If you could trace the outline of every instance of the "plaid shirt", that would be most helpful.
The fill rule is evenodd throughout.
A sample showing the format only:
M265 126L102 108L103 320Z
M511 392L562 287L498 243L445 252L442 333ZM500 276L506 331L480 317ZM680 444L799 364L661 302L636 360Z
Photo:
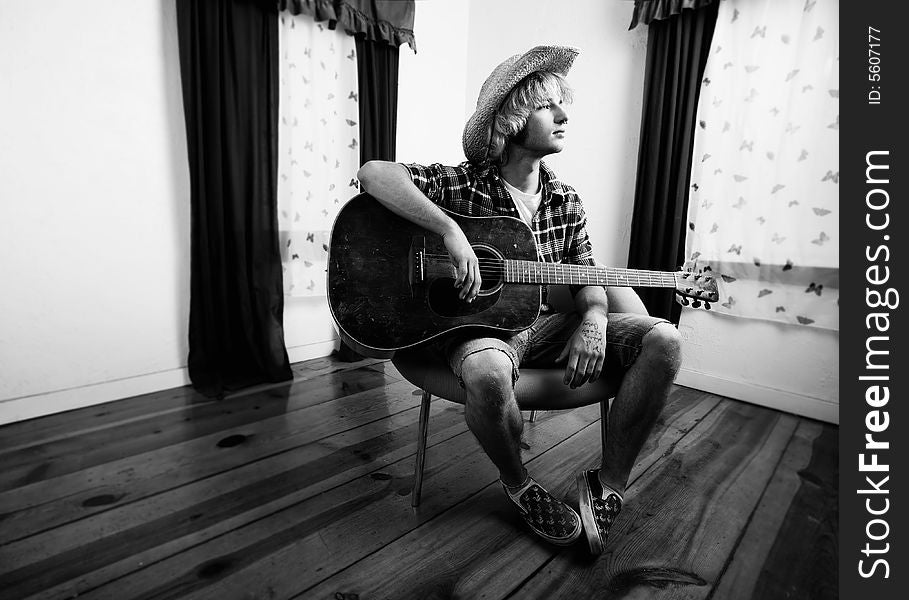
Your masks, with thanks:
M500 215L520 218L514 201L502 182L496 166L481 167L465 162L456 167L446 166L436 163L428 166L405 164L415 185L431 200L443 208L465 216L491 216ZM592 248L586 228L586 217L580 197L572 187L560 181L552 170L541 161L540 168L542 195L540 206L532 219L531 228L535 238L538 259L543 262L595 265ZM585 286L569 285L572 296ZM547 286L543 286L545 303L548 296Z
M495 166L480 168L466 161L457 167L445 166L437 163L428 166L406 164L415 185L433 202L446 209L465 216L488 216L501 215L521 218ZM544 262L595 265L591 244L586 229L586 217L580 198L574 188L560 181L549 167L541 162L540 173L542 185L542 197L540 205L532 220L531 228L534 233L539 260ZM572 286L574 292L582 286Z

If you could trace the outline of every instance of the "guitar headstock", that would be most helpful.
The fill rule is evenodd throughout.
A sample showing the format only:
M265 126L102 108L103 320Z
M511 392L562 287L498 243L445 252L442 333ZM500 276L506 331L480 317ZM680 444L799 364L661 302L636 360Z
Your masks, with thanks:
M679 271L675 273L676 294L680 296L680 303L686 306L690 304L693 308L698 308L703 304L706 309L710 309L709 302L716 302L720 299L715 275L708 269L697 272L690 270Z

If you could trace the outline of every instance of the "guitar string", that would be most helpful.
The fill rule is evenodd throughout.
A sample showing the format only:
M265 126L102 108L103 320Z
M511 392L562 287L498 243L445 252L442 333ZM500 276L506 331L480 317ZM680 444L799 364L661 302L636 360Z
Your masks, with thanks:
M491 263L479 267L481 276L488 278L507 277L511 275L519 284L526 276L532 284L543 278L543 283L591 283L591 275L583 271L588 268L599 269L608 269L604 267L558 263L547 263L531 261L516 261L511 259L483 258L478 257L478 262ZM710 292L696 282L690 282L690 290L683 292L675 278L675 274L671 272L645 271L621 268L611 268L615 272L622 271L626 275L605 273L605 285L632 287L674 287L679 294L698 298L690 292ZM425 257L450 265L449 255L435 254L424 254ZM507 260L533 266L529 268L516 265L509 269L506 264ZM567 275L556 273L554 267L570 267L559 270L568 271ZM599 275L594 272L593 279L600 284ZM633 282L629 275L637 277ZM645 276L646 280L640 278L641 274Z
M493 265L503 265L509 261L517 263L524 263L536 266L549 267L571 267L595 269L604 269L612 271L620 271L630 273L661 275L673 275L677 272L669 271L655 271L614 267L604 267L592 265L582 265L566 263L549 263L537 261L529 261L518 259L508 259L488 258L478 257L479 263L490 263ZM422 256L428 258L450 260L449 255L443 254L435 254L427 253Z
M626 284L630 286L644 286L653 285L661 287L675 287L679 285L675 280L659 279L635 279L606 275L591 275L584 273L565 273L529 272L511 271L500 269L481 268L479 272L482 277L493 278L500 276L510 276L518 280L525 279L557 283L564 282L572 283L576 282L605 281L613 285ZM690 287L697 287L696 284Z
M677 287L674 274L670 272L646 271L633 269L617 268L609 269L614 273L589 273L590 269L600 270L607 268L588 265L579 265L559 263L548 263L529 261L515 261L510 270L506 262L511 259L485 258L478 257L478 262L482 263L479 267L481 276L495 277L512 275L518 278L537 278L542 277L555 278L557 282L567 280L571 283L576 282L588 282L592 279L599 281L602 275L608 283L616 284L633 279L632 283L642 286L655 285L663 287ZM444 260L445 264L450 264L449 256L440 254L424 254L425 258ZM568 273L559 273L555 270L563 271Z
M661 278L670 278L674 280L675 272L665 271L651 271L635 269L602 267L591 265L581 265L566 263L548 263L536 261L526 261L510 259L484 258L478 257L481 269L485 267L493 271L497 269L504 270L508 269L507 261L512 260L512 270L547 270L560 269L578 272L593 269L594 271L601 270L612 271L615 276L627 276L632 275L640 277ZM424 254L425 258L442 259L447 265L450 261L449 255L437 254Z
M557 271L550 269L530 269L510 268L499 266L480 266L478 271L482 274L496 275L533 276L544 276L556 278L570 278L597 279L604 278L609 280L624 281L659 282L677 286L676 279L665 276L632 276L604 273L591 273L580 270L573 270Z
M509 261L520 264L522 263L544 268L553 267L575 267L585 269L599 269L632 273L660 275L674 275L675 272L667 271L653 271L615 267L603 267L592 265L582 265L567 263L549 263L537 261L529 261L517 259L508 259L486 258L478 257L478 262L483 263L490 263L494 266L503 265ZM448 255L438 254L423 254L424 257L449 261L450 259Z

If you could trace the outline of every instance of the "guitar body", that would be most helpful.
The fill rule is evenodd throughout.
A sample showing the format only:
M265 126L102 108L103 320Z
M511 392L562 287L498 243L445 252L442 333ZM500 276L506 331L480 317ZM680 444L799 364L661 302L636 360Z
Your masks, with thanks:
M387 356L394 351L421 343L456 329L474 327L479 331L517 332L530 326L538 316L541 305L541 284L504 283L504 276L491 267L481 267L487 259L512 259L536 261L537 257L533 235L529 227L518 219L507 217L467 217L448 213L461 227L480 259L483 285L479 296L471 303L460 300L454 284L455 271L440 237L394 214L365 192L355 197L343 207L334 224L331 235L328 268L328 298L331 311L343 339L360 353L371 356Z

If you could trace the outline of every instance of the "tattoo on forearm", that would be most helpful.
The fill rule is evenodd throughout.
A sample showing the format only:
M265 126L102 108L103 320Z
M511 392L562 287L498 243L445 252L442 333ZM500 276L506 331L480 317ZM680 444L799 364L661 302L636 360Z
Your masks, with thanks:
M602 351L603 347L603 333L595 321L584 321L581 326L581 334L586 346L589 351Z

